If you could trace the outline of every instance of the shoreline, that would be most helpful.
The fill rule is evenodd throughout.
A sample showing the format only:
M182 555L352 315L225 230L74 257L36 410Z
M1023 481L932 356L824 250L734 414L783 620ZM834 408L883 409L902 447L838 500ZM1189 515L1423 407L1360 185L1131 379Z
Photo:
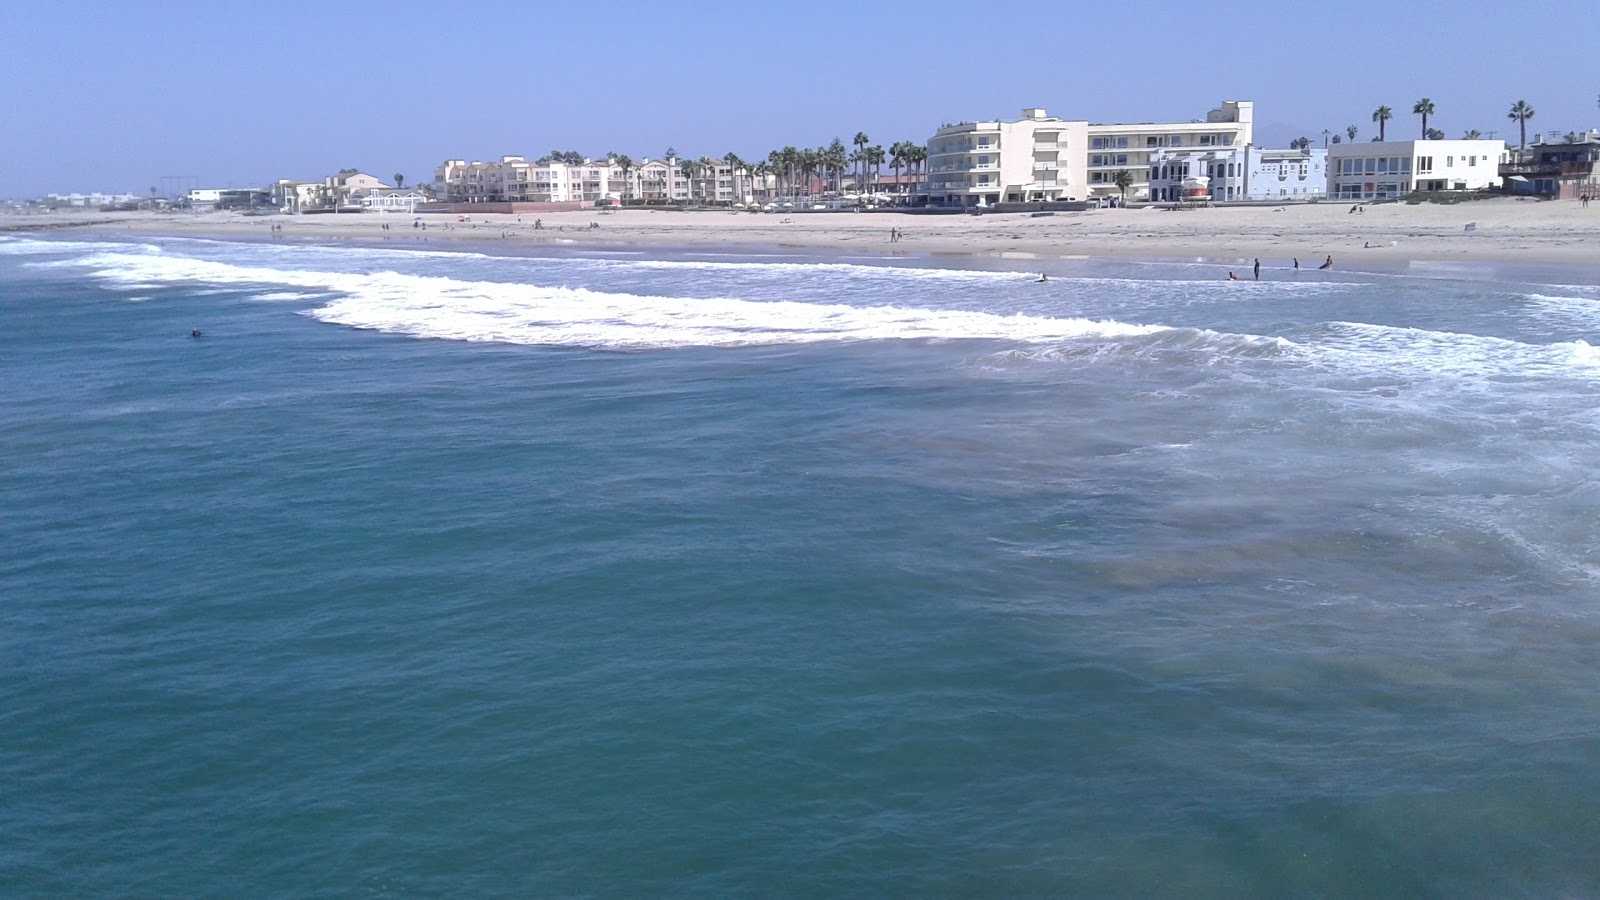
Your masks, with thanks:
M768 249L869 253L875 256L955 256L1047 261L1058 259L1162 259L1244 264L1256 258L1287 263L1293 258L1312 271L1328 256L1347 267L1388 266L1410 262L1510 263L1600 267L1600 216L1575 204L1495 198L1451 204L1382 204L1351 214L1348 206L1328 202L1296 206L1171 210L1158 208L1093 210L1036 217L1026 214L946 215L821 213L766 213L637 209L462 217L452 214L363 213L334 216L245 215L228 212L193 215L93 212L0 216L0 233L41 232L160 237L408 247L470 244L525 249L609 248L676 249L688 252L738 248L742 253ZM904 231L904 239L890 241L890 228Z

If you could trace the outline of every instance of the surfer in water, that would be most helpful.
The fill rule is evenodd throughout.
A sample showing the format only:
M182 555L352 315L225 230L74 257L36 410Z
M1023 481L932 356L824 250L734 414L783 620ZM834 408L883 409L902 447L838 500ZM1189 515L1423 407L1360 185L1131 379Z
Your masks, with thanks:
M1333 268L1333 261L1331 255L1329 255L1323 264L1317 268L1325 270Z
M1047 283L1048 279L1046 274L1041 273L1041 275L1036 279L1035 283Z
M191 338L200 338L202 335L201 329L197 327L191 329Z

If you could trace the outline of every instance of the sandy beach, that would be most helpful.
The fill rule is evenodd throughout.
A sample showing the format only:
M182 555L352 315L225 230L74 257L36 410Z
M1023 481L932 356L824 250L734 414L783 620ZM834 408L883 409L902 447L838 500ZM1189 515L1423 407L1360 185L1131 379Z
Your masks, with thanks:
M632 209L515 215L422 214L427 229L414 228L412 215L370 213L333 216L247 216L236 213L106 213L90 211L0 216L0 231L43 230L257 238L325 242L352 240L409 244L501 240L527 245L560 243L695 246L772 246L845 251L1003 255L1014 258L1103 257L1157 257L1287 261L1297 258L1303 267L1315 267L1328 255L1346 263L1419 260L1500 261L1600 265L1600 207L1586 209L1576 203L1494 198L1450 204L1370 203L1354 214L1349 203L1179 210L1160 208L1091 210L1039 216L1025 214L769 213ZM900 242L890 242L891 228L904 232Z

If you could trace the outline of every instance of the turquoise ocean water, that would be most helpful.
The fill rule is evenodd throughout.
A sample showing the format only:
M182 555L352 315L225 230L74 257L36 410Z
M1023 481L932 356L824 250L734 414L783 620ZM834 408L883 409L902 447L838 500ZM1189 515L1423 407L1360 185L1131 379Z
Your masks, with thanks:
M1294 274L1270 260L1261 283L1226 283L1226 264L613 252L573 246L534 256L195 241L6 240L0 249L0 890L9 895L552 895L1589 896L1600 884L1600 270L1430 265Z

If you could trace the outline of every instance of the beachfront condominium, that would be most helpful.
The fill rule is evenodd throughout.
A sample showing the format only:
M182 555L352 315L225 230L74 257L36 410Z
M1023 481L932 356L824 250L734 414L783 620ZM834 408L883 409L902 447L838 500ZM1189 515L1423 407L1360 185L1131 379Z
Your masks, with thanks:
M1078 200L1117 195L1147 200L1152 154L1174 148L1242 148L1253 140L1253 102L1227 100L1200 120L1176 123L1097 124L1048 116L1044 109L1024 109L1020 120L967 122L943 126L929 139L926 190L930 205L978 207L1004 202ZM1128 172L1126 189L1117 185L1119 172Z
M1250 146L1203 149L1166 148L1151 154L1148 195L1150 200L1160 202L1203 200L1213 202L1253 200L1308 201L1322 199L1326 189L1326 149L1269 149Z
M1337 144L1328 150L1328 198L1340 200L1372 200L1392 198L1413 192L1460 191L1478 190L1499 183L1499 166L1507 156L1504 140L1402 140Z
M926 190L931 206L981 207L1006 202L1017 202L1082 199L1088 195L1085 174L1086 123L1050 117L1043 108L1022 109L1021 119L962 122L940 127L928 141Z
M1244 147L1253 143L1253 101L1225 101L1201 119L1178 123L1088 124L1088 197L1124 196L1132 200L1151 200L1149 179L1153 156L1164 151L1198 149L1202 151ZM1129 171L1131 180L1125 189L1117 185L1117 172Z
M588 160L571 164L548 160L530 161L520 156L505 156L494 162L467 162L461 159L448 160L435 170L434 190L440 201L456 203L530 202L595 204L603 202L655 205L699 203L719 205L754 202L771 193L772 177L755 176L747 167L733 168L725 162L712 160L647 159L624 166L618 159Z
M607 160L587 160L573 164L528 161L523 156L504 156L497 162L467 162L459 159L447 161L435 170L434 192L441 201L460 203L507 202L596 202L603 199L624 197L638 175L637 168L626 173L618 166Z

